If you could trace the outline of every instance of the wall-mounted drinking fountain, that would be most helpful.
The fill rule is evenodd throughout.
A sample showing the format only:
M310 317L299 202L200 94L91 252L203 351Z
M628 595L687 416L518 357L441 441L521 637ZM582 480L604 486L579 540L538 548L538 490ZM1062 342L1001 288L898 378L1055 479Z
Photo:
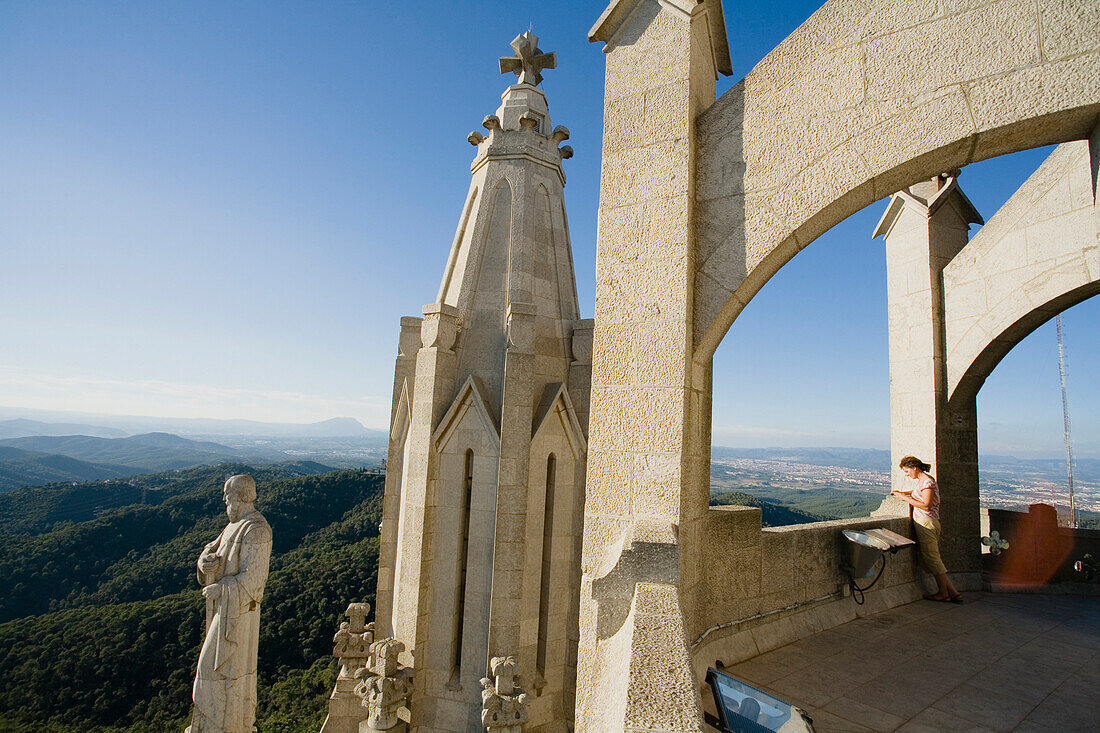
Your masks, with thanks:
M894 554L905 547L916 546L914 541L885 528L874 528L862 530L843 530L841 533L847 553L847 563L841 566L848 578L853 600L862 605L864 601L864 592L872 587L881 577L886 564L885 553ZM874 579L868 585L860 587L856 581L875 575Z

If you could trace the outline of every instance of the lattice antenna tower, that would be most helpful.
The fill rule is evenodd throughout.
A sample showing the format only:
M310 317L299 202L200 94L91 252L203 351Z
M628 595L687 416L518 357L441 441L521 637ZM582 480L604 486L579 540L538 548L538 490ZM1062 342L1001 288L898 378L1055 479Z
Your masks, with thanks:
M1056 327L1058 348L1060 381L1064 424L1064 438L1066 454L1071 526L1076 529L1078 525L1077 512L1075 502L1073 471L1073 460L1070 417L1066 384L1066 362L1063 338L1063 323L1061 313L1056 316Z

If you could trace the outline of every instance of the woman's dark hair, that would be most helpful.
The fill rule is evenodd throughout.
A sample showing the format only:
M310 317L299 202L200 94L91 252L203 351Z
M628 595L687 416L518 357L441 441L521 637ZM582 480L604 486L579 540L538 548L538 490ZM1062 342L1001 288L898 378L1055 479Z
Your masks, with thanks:
M923 462L919 459L911 455L907 455L900 460L898 464L900 468L916 468L925 473L929 472L931 468L931 465Z

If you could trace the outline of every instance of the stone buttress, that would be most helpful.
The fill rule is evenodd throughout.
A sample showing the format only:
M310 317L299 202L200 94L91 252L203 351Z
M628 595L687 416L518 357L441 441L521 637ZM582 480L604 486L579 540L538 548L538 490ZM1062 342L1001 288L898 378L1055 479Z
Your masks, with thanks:
M517 56L501 59L501 72L515 72L520 79L503 93L501 107L467 138L476 148L471 182L436 301L423 309L423 319L402 318L395 378L378 578L376 636L392 636L406 645L402 661L414 668L416 681L410 704L412 731L480 731L482 679L489 675L490 658L514 656L529 692L527 730L565 730L572 720L576 673L579 547L582 527L592 323L580 319L563 193L566 128L552 127L539 71L554 67L554 55L540 52L536 37L527 32L511 43Z

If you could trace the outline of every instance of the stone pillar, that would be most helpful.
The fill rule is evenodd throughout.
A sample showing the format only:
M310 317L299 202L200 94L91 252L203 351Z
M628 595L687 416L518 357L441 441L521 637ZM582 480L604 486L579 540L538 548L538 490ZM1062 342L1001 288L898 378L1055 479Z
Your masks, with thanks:
M408 733L408 724L398 715L413 689L413 670L400 664L399 657L405 650L405 645L391 638L371 644L369 665L355 675L361 681L355 690L367 712L366 719L359 724L359 733L372 733L376 731L388 731L392 733Z
M409 646L414 655L422 633L419 628L423 602L419 595L428 587L422 581L423 564L431 557L432 523L427 515L433 498L434 466L436 455L432 438L433 429L450 403L455 387L456 354L452 349L457 333L457 311L453 306L438 303L425 306L421 332L422 345L417 354L415 379L408 436L412 449L408 451L408 465L403 466L402 489L400 493L400 516L398 527L393 627L395 637Z
M976 412L974 397L949 404L945 362L943 269L967 243L969 224L984 221L957 184L958 171L916 184L894 195L873 236L884 236L886 245L891 397L891 486L895 489L905 488L907 479L896 465L904 455L913 455L930 464L940 487L943 532L940 545L945 564L952 573L977 573L980 569ZM976 578L959 579L965 588ZM889 500L907 511L905 503Z
M696 391L692 363L692 286L694 275L694 229L695 119L715 98L716 63L728 57L720 2L685 0L612 2L590 33L590 40L603 42L606 55L604 141L598 230L596 307L593 346L590 436L582 560L577 691L577 731L640 729L702 730L699 695L691 677L686 635L695 621L693 606L709 484L703 477L710 447L701 445L702 401ZM657 659L633 625L656 614L649 600L659 596L672 602L660 608L664 633L675 641L679 653ZM653 695L634 693L648 688L654 678L688 684ZM635 594L640 584L669 586L672 595ZM622 557L642 543L651 562L634 563Z
M391 433L388 445L383 512L380 530L380 547L376 597L376 615L380 633L385 636L393 635L392 619L398 521L400 510L400 488L404 473L403 460L415 380L416 359L421 343L422 318L402 317L395 368L395 375L391 409Z
M501 428L500 457L497 491L488 651L490 656L500 654L503 650L519 648L520 642L520 610L525 564L525 536L515 528L524 526L527 509L527 482L530 454L531 431ZM507 307L506 318L508 343L505 356L501 426L527 426L531 424L535 408L534 354L532 348L536 334L535 325L536 308L532 304L513 302Z
M360 724L368 715L355 691L357 685L356 674L369 664L370 649L374 641L374 623L366 624L365 620L371 608L367 603L350 603L346 612L349 621L342 622L334 638L334 655L341 663L334 689L329 701L329 712L319 733L358 733Z
M515 657L492 657L490 664L490 677L482 678L481 683L483 687L481 720L488 733L522 733L524 725L528 720L527 704L529 698L521 686L520 678L517 672L518 667Z

